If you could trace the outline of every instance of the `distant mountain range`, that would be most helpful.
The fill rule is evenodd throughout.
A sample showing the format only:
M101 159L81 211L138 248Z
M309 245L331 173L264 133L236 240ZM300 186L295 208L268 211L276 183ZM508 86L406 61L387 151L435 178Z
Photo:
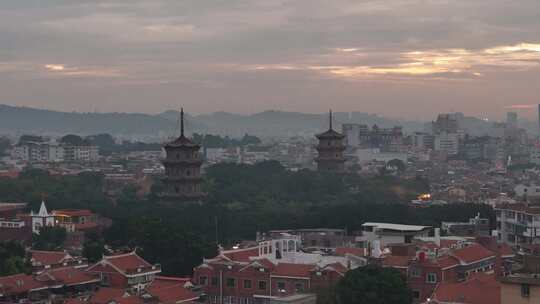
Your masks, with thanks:
M156 115L133 113L94 113L64 112L4 105L0 105L0 133L18 135L29 133L51 135L62 135L69 133L85 135L105 133L126 138L149 140L160 140L178 134L178 111L169 110ZM193 132L226 135L238 137L247 133L263 137L276 137L309 136L328 128L328 113L312 114L294 112L272 111L265 111L249 115L245 115L225 112L218 112L193 116L186 114L186 131ZM424 122L405 121L386 118L373 114L358 112L339 112L334 114L334 128L340 130L343 123L360 123L370 125L376 124L381 127L403 126L406 132L420 131L424 130ZM462 123L473 135L487 135L492 124L473 117L465 117Z

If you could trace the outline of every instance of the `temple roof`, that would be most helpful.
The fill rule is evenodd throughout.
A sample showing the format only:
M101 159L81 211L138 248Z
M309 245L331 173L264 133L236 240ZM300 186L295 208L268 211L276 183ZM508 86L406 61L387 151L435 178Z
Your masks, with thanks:
M334 130L333 131L332 123L333 119L332 112L330 109L329 114L329 129L325 132L318 134L315 136L319 139L341 139L345 137L344 135Z
M179 137L172 141L165 144L164 147L166 148L171 147L173 148L180 147L199 148L200 146L199 144L195 143L184 135L184 112L182 107L180 114L180 123L181 133Z
M325 138L336 138L341 139L345 137L344 135L332 129L330 129L325 132L316 135L316 136L318 139Z

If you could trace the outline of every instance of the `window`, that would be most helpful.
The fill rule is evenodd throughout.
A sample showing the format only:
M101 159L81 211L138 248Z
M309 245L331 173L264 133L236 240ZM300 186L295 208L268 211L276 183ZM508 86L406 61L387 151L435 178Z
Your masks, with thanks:
M233 278L227 278L226 282L226 286L229 287L235 287L235 279Z
M277 287L278 291L285 292L285 282L277 282Z
M304 291L304 284L299 282L297 283L295 283L295 291L300 293Z
M420 299L420 291L416 290L413 290L412 292L414 300L415 299Z
M426 276L426 282L429 283L436 283L437 281L437 274L435 273L428 273Z
M316 245L317 247L317 240L313 239L311 241L311 246L315 247Z
M199 285L203 285L203 286L207 285L207 277L205 276L200 276L199 279Z
M528 298L530 294L530 285L528 284L521 284L521 295L522 297L526 297Z
M218 277L213 276L212 278L211 276L211 285L213 286L217 286L218 284Z
M244 280L244 288L247 289L251 289L252 287L252 281L250 280Z
M261 290L266 290L266 281L259 281L258 284L258 289Z
M421 276L421 270L417 268L412 268L411 271L411 277L413 277L417 278Z

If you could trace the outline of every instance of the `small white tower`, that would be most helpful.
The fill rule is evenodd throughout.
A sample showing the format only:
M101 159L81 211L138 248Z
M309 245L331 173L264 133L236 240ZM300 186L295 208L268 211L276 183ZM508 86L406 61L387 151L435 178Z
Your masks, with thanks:
M30 215L32 223L32 232L38 234L41 227L48 226L54 226L55 222L54 221L54 214L52 213L48 213L44 200L43 202L42 200L40 208L38 213L36 215L32 210Z

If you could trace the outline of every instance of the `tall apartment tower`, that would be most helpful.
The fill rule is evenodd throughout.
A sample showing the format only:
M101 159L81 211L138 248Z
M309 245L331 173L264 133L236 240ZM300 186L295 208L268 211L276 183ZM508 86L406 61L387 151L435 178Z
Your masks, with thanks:
M332 129L332 112L330 109L329 114L329 128L326 132L316 135L319 142L315 149L318 151L318 156L316 160L319 171L342 172L344 171L344 162L345 164L344 152L345 148L344 141L345 136Z
M199 201L207 195L201 191L201 185L202 180L201 173L202 158L199 152L200 146L192 141L184 135L184 113L182 107L180 116L181 132L180 137L163 145L167 155L162 161L165 168L165 177L163 180L165 188L161 196L164 199L174 201Z
M507 127L515 129L518 127L518 116L517 112L507 112L507 117L506 124L507 122Z

